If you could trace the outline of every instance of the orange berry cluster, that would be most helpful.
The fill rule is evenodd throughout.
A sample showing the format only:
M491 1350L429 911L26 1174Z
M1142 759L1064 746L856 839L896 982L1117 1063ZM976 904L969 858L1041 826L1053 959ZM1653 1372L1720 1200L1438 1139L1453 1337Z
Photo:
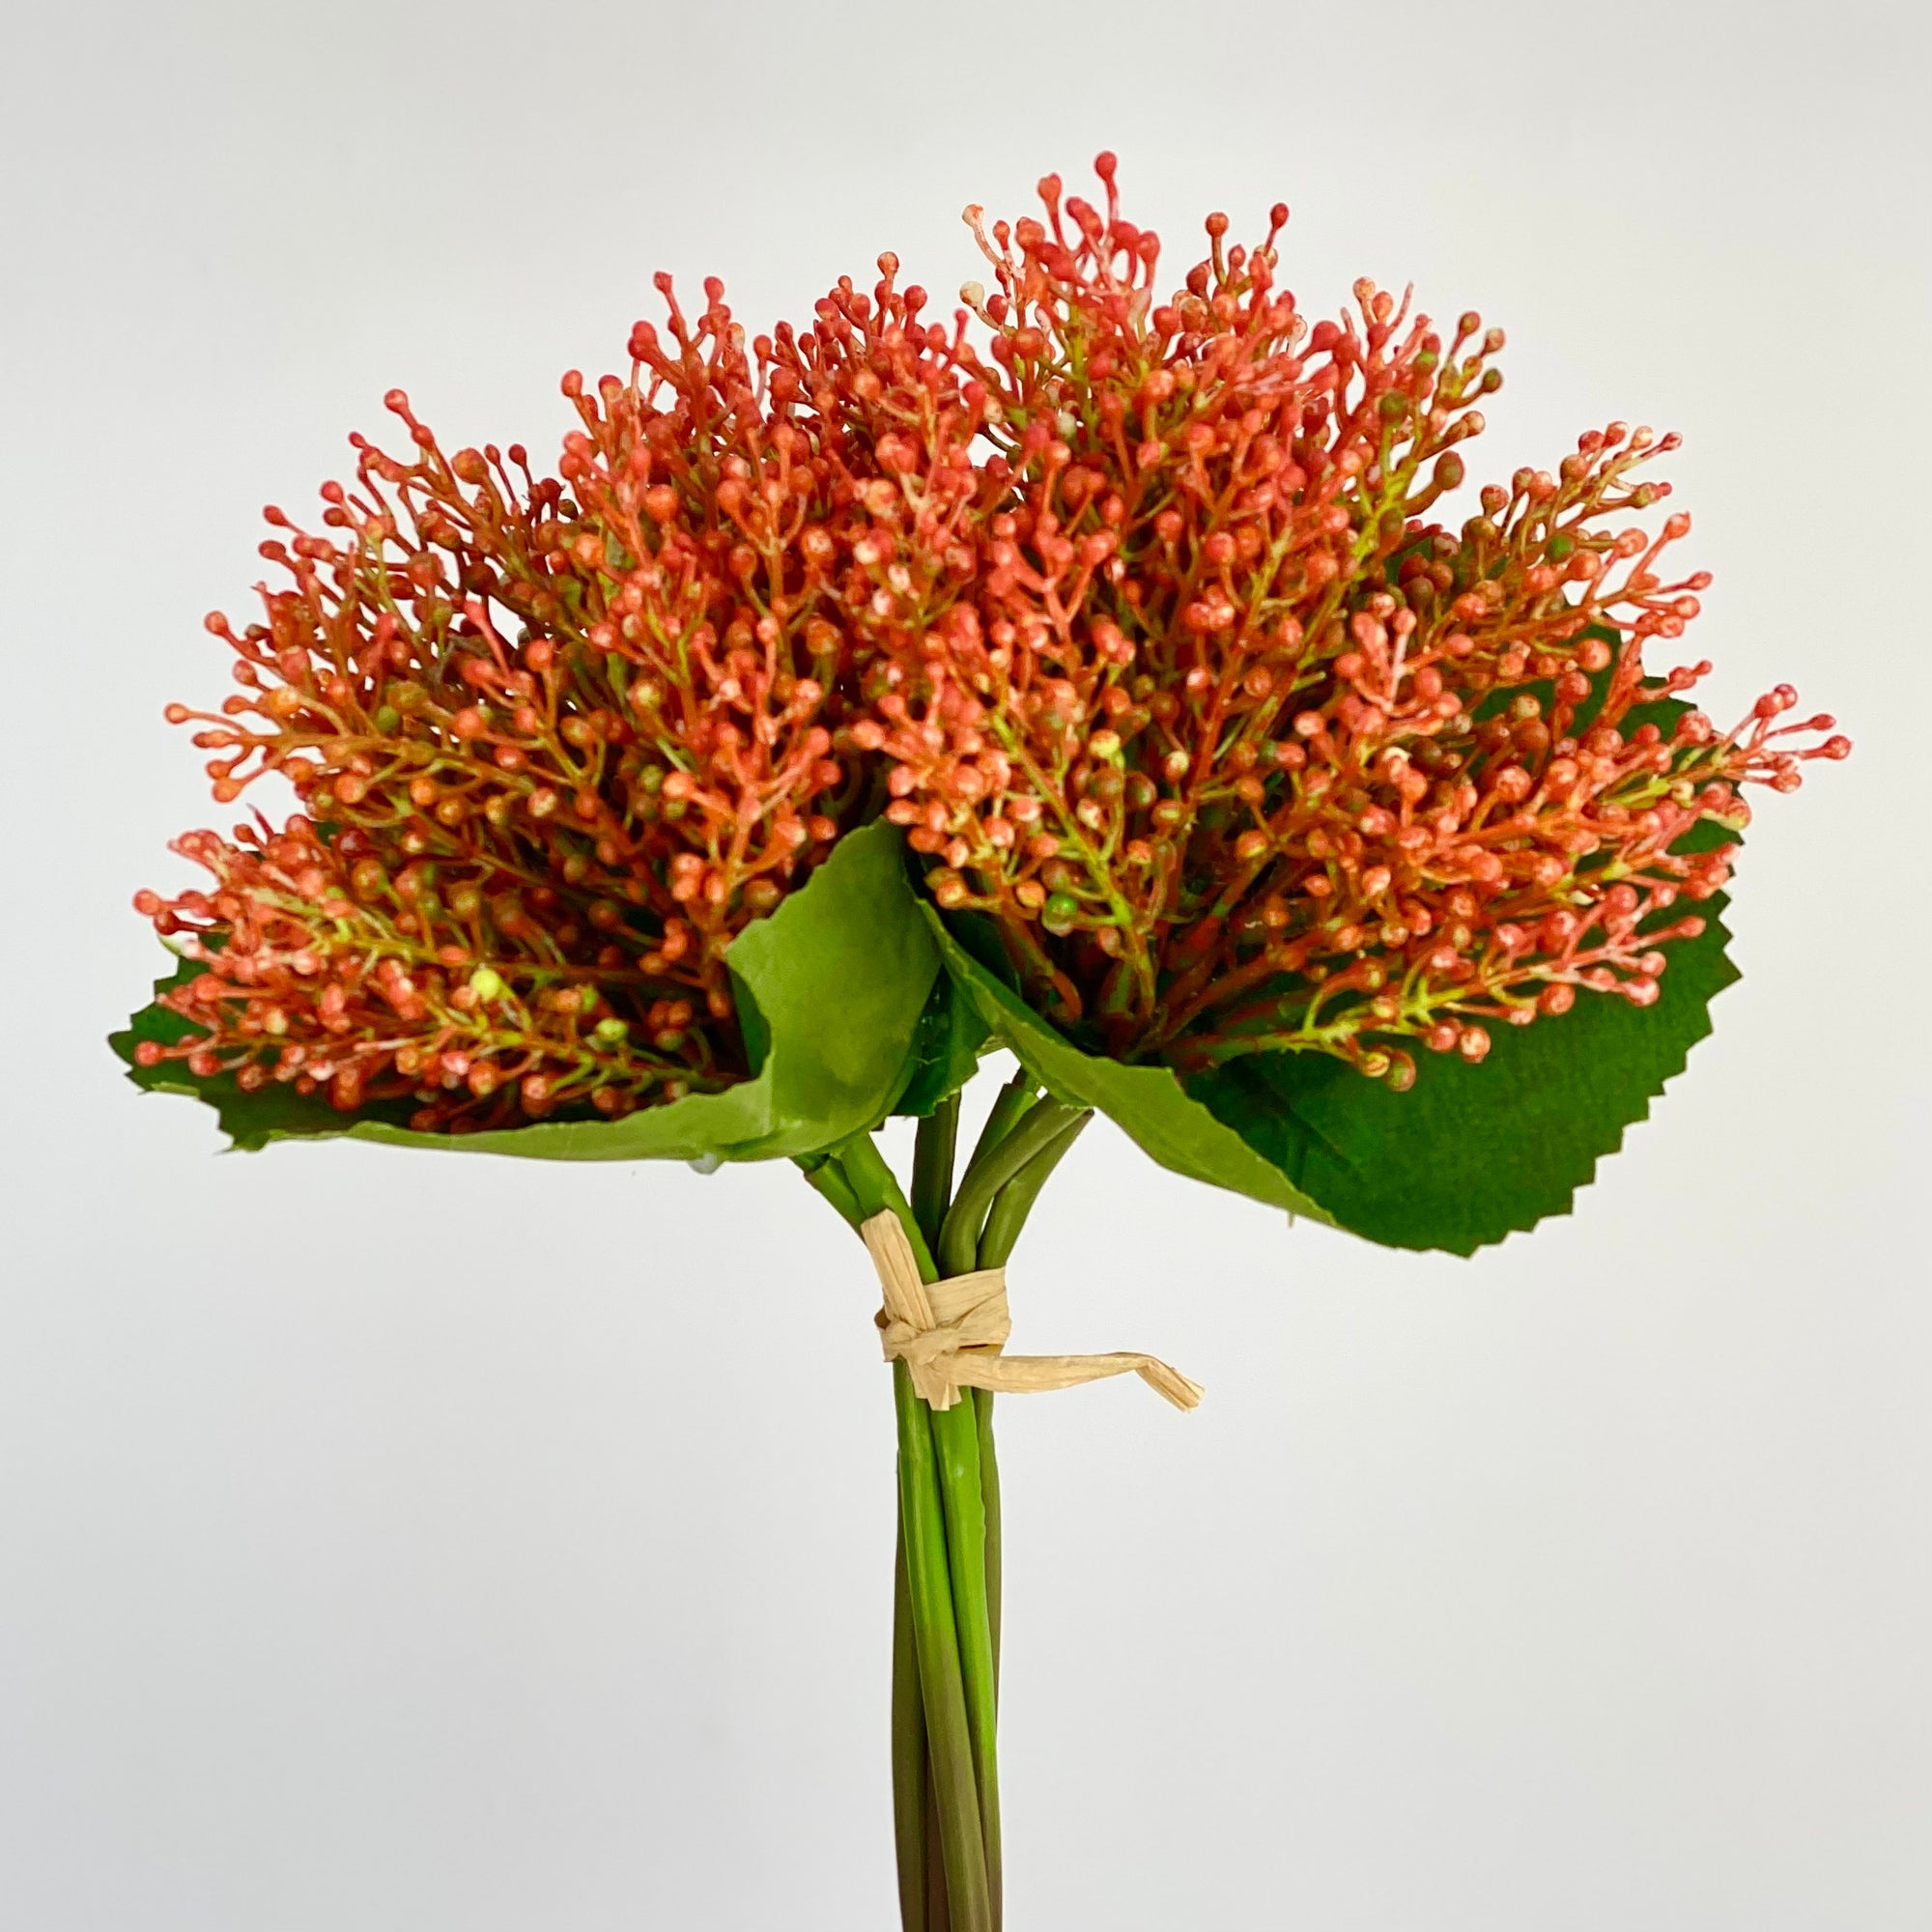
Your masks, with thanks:
M1197 1067L1259 1050L1322 1050L1404 1086L1415 1072L1403 1038L1480 1060L1493 1020L1523 1025L1593 989L1652 1002L1670 941L1702 928L1672 906L1708 897L1726 880L1747 780L1794 788L1803 757L1844 755L1842 737L1794 750L1785 734L1830 730L1832 719L1776 724L1796 696L1782 686L1728 734L1678 698L1710 666L1649 673L1646 642L1680 636L1709 578L1668 580L1661 558L1690 526L1673 515L1656 536L1614 521L1669 494L1634 472L1677 440L1617 423L1584 436L1554 474L1521 469L1455 532L1426 515L1464 475L1458 446L1480 432L1503 335L1469 313L1448 333L1366 280L1342 317L1309 325L1274 275L1283 207L1255 249L1225 245L1226 216L1209 217L1210 253L1164 301L1153 285L1158 241L1120 217L1111 156L1100 156L1106 213L1041 183L1047 219L978 231L998 288L961 291L992 336L970 380L983 385L1002 495L979 526L976 568L946 610L867 674L872 715L853 735L892 762L890 814L936 863L926 882L941 906L989 914L1030 996L1062 1025L1110 1054Z
M411 864L377 891L369 856L353 861L337 848L362 842L354 831L325 844L312 821L297 815L280 834L242 825L231 842L212 833L187 834L174 847L213 874L213 890L136 899L165 934L185 934L180 951L206 968L165 998L171 1009L204 1030L174 1050L149 1039L135 1049L144 1066L178 1057L199 1077L232 1072L243 1093L289 1081L304 1094L321 1091L341 1110L414 1095L414 1125L462 1129L548 1116L556 1106L586 1103L612 1117L650 1100L726 1085L733 1071L717 1064L692 999L652 994L641 972L567 962L569 949L539 917L547 889L490 896L470 883L439 884L433 865Z
M1284 207L1252 250L1209 217L1210 253L1161 299L1158 239L1120 216L1112 156L1100 156L1106 212L1042 182L1045 219L973 226L997 286L967 285L951 327L929 323L890 255L870 298L841 279L805 327L747 341L714 280L691 321L661 275L669 333L637 325L629 379L564 380L578 416L554 476L534 474L522 446L443 451L399 391L388 399L414 444L406 461L359 440L355 486L327 485L319 535L271 509L265 556L287 576L242 631L213 615L242 691L194 721L220 803L270 772L293 783L299 816L180 840L215 889L136 901L205 971L166 998L201 1031L151 1056L358 1104L412 1096L418 1126L461 1130L584 1108L611 1115L745 1075L727 962L732 938L803 883L841 832L881 812L905 828L939 906L989 916L1030 998L1084 1045L1193 1069L1260 1050L1321 1050L1402 1086L1415 1073L1405 1041L1480 1060L1493 1025L1562 1012L1582 989L1653 1002L1670 947L1727 878L1749 781L1795 788L1802 760L1849 751L1827 718L1780 724L1796 696L1781 686L1726 733L1681 698L1710 666L1650 671L1645 647L1682 634L1709 579L1663 569L1690 520L1631 524L1670 489L1637 472L1676 440L1616 423L1585 435L1553 473L1521 469L1454 531L1429 514L1461 481L1504 338L1469 313L1449 332L1365 280L1350 311L1310 324L1274 277Z
M843 390L875 402L896 378L883 316L841 284L818 331L758 344L756 368L714 281L701 318L688 325L663 278L673 342L639 325L630 380L563 384L581 417L554 477L532 475L524 448L443 451L399 391L387 399L415 444L405 462L359 440L356 487L327 486L322 534L302 532L272 507L268 520L291 534L262 547L291 582L263 591L264 618L239 631L217 613L208 626L233 647L240 692L212 714L170 706L171 721L196 724L218 803L270 773L291 782L304 810L287 825L191 835L177 847L214 873L215 891L136 899L165 936L185 932L204 972L166 1002L204 1031L176 1047L144 1050L254 1086L280 1080L346 1107L413 1095L416 1126L466 1130L587 1106L607 1114L731 1083L748 1070L726 965L731 939L803 883L841 831L875 812L876 771L834 745L856 693L858 633L847 606L889 576L896 454L852 437L808 438L778 395L807 381L829 408Z

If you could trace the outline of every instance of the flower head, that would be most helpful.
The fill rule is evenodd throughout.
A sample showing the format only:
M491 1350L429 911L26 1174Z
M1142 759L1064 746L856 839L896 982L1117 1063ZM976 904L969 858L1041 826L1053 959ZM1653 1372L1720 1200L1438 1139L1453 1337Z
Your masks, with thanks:
M470 882L439 886L433 865L406 866L385 891L371 890L368 857L352 864L298 814L280 832L242 825L231 842L211 832L185 835L174 847L213 874L213 891L188 891L166 902L147 892L136 902L202 971L166 997L172 1009L203 1030L174 1050L149 1040L135 1050L142 1065L179 1057L200 1077L232 1071L244 1093L284 1081L305 1094L321 1090L340 1110L414 1097L414 1126L471 1128L587 1103L607 1115L730 1083L737 1069L718 1063L716 1031L698 1024L693 1000L660 993L642 971L605 965L582 945L568 947L512 893L491 897Z
M174 722L194 722L220 804L270 773L291 781L303 811L285 826L191 835L177 847L214 872L216 891L137 900L164 933L185 932L207 971L169 1003L207 1032L165 1052L201 1068L326 1089L340 1107L412 1092L421 1127L501 1125L584 1101L608 1113L741 1077L747 1068L726 963L732 938L797 888L864 808L868 776L834 744L857 679L840 573L877 521L867 495L899 485L869 445L824 446L772 405L716 281L700 316L688 322L664 276L670 342L639 324L630 377L563 383L580 419L554 476L533 474L523 447L443 450L399 390L387 398L414 446L400 458L358 439L355 484L327 486L319 534L271 508L264 554L285 577L245 628L208 619L233 649L239 692L213 713L169 707Z
M1121 1055L1196 1067L1260 1049L1324 1050L1402 1085L1414 1076L1405 1039L1480 1059L1492 1025L1564 1011L1581 988L1651 1002L1672 940L1701 928L1679 902L1706 898L1726 880L1748 781L1794 789L1804 758L1845 754L1828 717L1782 724L1796 696L1782 686L1727 733L1681 699L1709 665L1652 674L1645 647L1681 635L1709 578L1666 568L1690 519L1673 515L1654 536L1627 520L1668 495L1642 468L1677 440L1619 423L1586 434L1554 473L1521 469L1454 532L1427 515L1464 476L1460 445L1480 433L1503 334L1468 313L1449 331L1366 280L1340 317L1310 325L1275 279L1283 206L1254 249L1226 245L1227 217L1209 216L1210 252L1165 301L1155 296L1158 239L1120 217L1111 156L1100 156L1106 213L1043 181L1046 218L976 229L998 287L961 291L993 338L979 366L1001 497L978 522L974 568L921 634L884 640L890 663L867 673L873 717L854 731L893 761L891 815L936 863L926 881L940 905L990 914L1021 978L1051 1015Z

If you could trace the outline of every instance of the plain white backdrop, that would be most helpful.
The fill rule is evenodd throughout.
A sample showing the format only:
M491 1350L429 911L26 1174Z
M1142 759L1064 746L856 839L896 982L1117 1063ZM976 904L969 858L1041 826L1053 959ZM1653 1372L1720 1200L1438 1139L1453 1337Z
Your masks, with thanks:
M977 270L960 205L1024 213L1036 175L1118 149L1131 215L1161 230L1177 279L1212 207L1249 233L1286 197L1285 281L1324 310L1363 272L1505 324L1512 341L1476 479L1562 455L1579 429L1621 415L1685 432L1674 473L1716 584L1695 634L1724 714L1784 676L1841 716L1858 754L1761 809L1732 917L1745 977L1673 1090L1569 1216L1468 1262L1388 1254L1171 1179L1096 1126L1051 1190L1013 1269L1024 1346L1157 1349L1210 1388L1186 1421L1129 1382L1002 1407L1009 1546L1005 1759L1012 1932L1921 1932L1932 1920L1932 1286L1924 1253L1926 613L1927 29L1917 6L1079 4L769 5L404 0L122 5L14 9L1 31L5 972L0 1322L0 1927L15 1932L585 1932L650 1927L868 1932L893 1922L886 1735L893 1430L862 1251L790 1170L572 1169L337 1145L221 1158L210 1117L127 1088L100 1038L139 998L158 955L128 895L185 876L163 839L218 813L162 703L227 688L202 611L246 609L263 501L306 505L396 383L450 440L557 441L562 369L613 367L656 269L721 274L755 327L893 248L942 298Z

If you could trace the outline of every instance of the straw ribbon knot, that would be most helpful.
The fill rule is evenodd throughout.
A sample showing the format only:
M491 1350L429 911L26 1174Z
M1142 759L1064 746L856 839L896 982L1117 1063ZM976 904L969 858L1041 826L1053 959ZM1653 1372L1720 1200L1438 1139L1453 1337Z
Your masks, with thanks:
M923 1283L909 1240L897 1217L888 1209L866 1221L860 1230L877 1272L886 1305L875 1319L882 1332L885 1359L906 1362L916 1392L935 1410L954 1406L964 1385L1008 1394L1062 1389L1133 1372L1179 1409L1191 1410L1202 1400L1202 1387L1151 1354L1126 1351L1089 1355L1007 1356L1002 1351L1010 1332L1004 1268L980 1270L930 1284Z

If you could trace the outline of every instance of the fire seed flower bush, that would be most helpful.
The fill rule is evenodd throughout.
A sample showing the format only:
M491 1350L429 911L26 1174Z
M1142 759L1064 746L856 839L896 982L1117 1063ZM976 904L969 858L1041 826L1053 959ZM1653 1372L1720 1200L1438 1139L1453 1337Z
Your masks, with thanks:
M902 354L981 417L994 499L976 520L972 566L928 558L864 672L868 711L851 737L891 763L889 817L928 861L924 887L950 915L953 964L986 1024L1029 1037L1041 1080L1070 1080L1168 1165L1405 1245L1471 1249L1562 1208L1705 1030L1704 1006L1729 974L1718 917L1749 811L1744 785L1796 789L1803 761L1848 753L1829 715L1789 723L1796 692L1780 685L1727 732L1687 699L1709 662L1655 669L1645 656L1682 638L1710 578L1669 568L1690 518L1633 522L1670 494L1648 470L1678 440L1619 422L1583 434L1570 457L1487 487L1457 528L1440 520L1500 379L1501 332L1466 312L1450 331L1364 279L1350 309L1311 324L1274 276L1284 207L1252 251L1209 218L1210 254L1163 300L1157 239L1121 216L1111 156L1100 157L1106 212L1042 182L1045 219L973 226L996 284L961 290L988 337L982 354L908 328ZM1440 1072L1402 1108L1422 1058L1483 1063L1500 1038L1608 998L1626 1013L1585 1012L1563 1037L1513 1038L1487 1085ZM1176 1103L1172 1080L1122 1081L1133 1066L1166 1066L1248 1152ZM1661 1001L1677 956L1682 985L1648 1030L1624 1022ZM872 412L878 435L906 433L883 398ZM1373 1097L1335 1078L1341 1067L1382 1084Z
M888 254L870 296L842 278L805 323L747 341L712 280L702 313L633 329L629 376L564 380L577 421L550 476L517 444L445 451L396 391L408 456L358 440L355 486L327 486L319 534L274 511L259 620L212 619L242 689L193 723L218 804L279 779L300 810L176 840L211 884L135 899L181 962L115 1044L138 1083L212 1103L238 1147L327 1134L556 1158L789 1159L865 1239L884 1289L899 1452L892 1745L900 1918L907 1932L994 1932L1003 1915L997 1754L1001 1541L990 1383L1041 1388L1135 1369L1182 1407L1199 1388L1151 1356L1006 1358L1005 1265L1046 1181L1095 1110L1178 1172L1395 1246L1466 1253L1561 1210L1684 1065L1731 969L1720 919L1754 784L1796 790L1804 762L1851 749L1782 684L1723 731L1689 697L1711 665L1651 662L1695 619L1708 577L1670 561L1690 526L1649 468L1677 439L1613 422L1451 512L1504 338L1470 312L1448 330L1365 279L1341 314L1310 322L1275 276L1285 207L1251 249L1210 215L1208 255L1163 296L1158 237L1124 220L1103 154L1105 212L1042 181L1043 219L970 224L993 274L943 324ZM961 1091L994 1046L1018 1060L962 1169L955 1154ZM895 1112L919 1122L904 1184L873 1137Z
M304 810L285 825L188 834L175 847L213 874L213 888L135 901L198 970L161 995L160 1006L193 1030L136 1045L136 1065L230 1080L242 1095L278 1084L352 1114L366 1104L408 1099L412 1130L462 1132L514 1126L584 1106L606 1117L734 1085L751 1070L726 958L735 939L801 885L867 810L872 773L834 752L833 733L853 695L855 652L834 567L841 550L864 540L870 450L810 448L800 431L761 408L750 357L715 281L703 315L689 327L666 284L674 346L639 323L631 382L564 383L583 426L567 439L558 477L535 477L522 445L445 453L398 390L386 399L414 444L406 462L357 438L356 487L326 486L323 535L300 531L274 507L267 520L292 534L262 546L289 585L262 592L263 618L239 631L217 612L207 626L233 648L240 692L212 714L171 705L171 722L198 724L217 804L271 773L290 781Z
M1461 482L1503 334L1465 313L1450 336L1364 280L1353 312L1310 327L1273 278L1282 207L1261 246L1224 248L1225 216L1209 221L1213 250L1168 301L1156 297L1154 239L1121 219L1109 162L1107 214L1042 183L1050 226L1025 219L985 244L999 292L966 291L990 331L988 440L1007 457L1008 495L980 527L976 576L936 624L899 627L863 741L894 760L890 817L940 863L925 881L940 906L988 913L1027 996L1060 1025L1118 1057L1199 1068L1269 1048L1330 1053L1401 1088L1415 1078L1406 1040L1481 1060L1492 1021L1524 1026L1590 988L1651 1004L1670 941L1702 931L1697 916L1655 917L1721 889L1737 848L1679 849L1699 826L1742 830L1746 781L1795 788L1801 758L1843 755L1845 739L1791 750L1784 739L1833 724L1775 726L1796 696L1781 686L1727 735L1674 698L1710 670L1708 663L1650 675L1645 644L1681 636L1709 576L1667 580L1663 554L1690 526L1675 515L1654 535L1611 521L1669 494L1637 472L1678 440L1617 423L1584 435L1555 473L1521 469L1454 533L1424 516Z

